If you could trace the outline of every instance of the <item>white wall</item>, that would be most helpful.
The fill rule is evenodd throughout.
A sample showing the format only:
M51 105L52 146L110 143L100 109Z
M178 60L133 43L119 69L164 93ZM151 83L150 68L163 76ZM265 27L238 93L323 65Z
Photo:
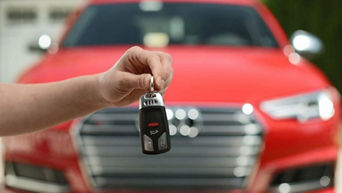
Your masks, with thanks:
M56 17L51 17L50 14L57 11L65 11L73 9L77 5L78 5L86 0L29 0L31 1L23 0L0 0L0 82L13 82L21 71L39 59L41 54L37 52L33 52L28 49L29 45L37 41L38 37L43 34L47 34L55 38L60 34L62 24L65 21L62 19L56 19ZM28 11L36 13L34 19L17 19L13 18Z

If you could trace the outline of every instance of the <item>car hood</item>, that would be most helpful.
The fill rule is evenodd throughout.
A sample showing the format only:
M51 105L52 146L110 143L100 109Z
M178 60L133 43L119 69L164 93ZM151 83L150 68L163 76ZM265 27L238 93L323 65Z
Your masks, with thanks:
M298 65L293 65L280 49L262 48L234 47L182 46L172 46L160 50L170 53L173 58L174 77L172 82L165 95L165 100L170 103L174 102L181 103L241 103L248 102L255 103L264 100L306 92L324 88L330 85L325 77L313 66L303 59ZM62 49L55 54L49 54L37 65L33 67L21 77L20 82L27 83L47 82L61 80L72 77L81 75L99 73L109 69L120 57L128 47L124 46L118 47L91 47Z

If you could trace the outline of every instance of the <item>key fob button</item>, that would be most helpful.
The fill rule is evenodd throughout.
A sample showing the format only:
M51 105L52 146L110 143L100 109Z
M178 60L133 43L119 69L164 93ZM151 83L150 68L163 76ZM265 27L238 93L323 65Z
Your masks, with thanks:
M153 136L158 134L159 132L158 128L154 129L150 129L148 133L148 135L152 137Z
M144 142L144 149L147 151L154 151L153 144L153 142L151 138L146 135L143 136Z
M158 147L159 151L161 151L167 149L168 145L167 147L167 136L165 131L159 138L158 141Z

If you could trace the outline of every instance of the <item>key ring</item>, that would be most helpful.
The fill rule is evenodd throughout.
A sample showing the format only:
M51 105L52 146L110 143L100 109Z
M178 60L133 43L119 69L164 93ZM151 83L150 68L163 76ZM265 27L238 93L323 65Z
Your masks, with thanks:
M155 77L151 76L150 85L150 92L154 92L154 78Z

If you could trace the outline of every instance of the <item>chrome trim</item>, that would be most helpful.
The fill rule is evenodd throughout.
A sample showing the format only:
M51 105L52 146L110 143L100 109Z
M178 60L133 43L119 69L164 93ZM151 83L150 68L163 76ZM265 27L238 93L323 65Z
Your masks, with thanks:
M150 83L150 92L154 92L154 78L155 77L151 76Z
M139 109L141 109L148 106L164 106L164 102L163 98L161 94L157 92L150 92L145 94L140 97Z
M17 189L25 190L33 192L55 193L70 192L70 190L69 186L56 184L57 183L52 183L43 181L35 180L23 177L19 177L15 175L7 174L5 177L5 182L6 186Z
M172 109L199 109L201 118L208 118L200 126L199 136L192 138L185 137L179 134L172 137L173 149L170 153L157 157L141 157L140 146L138 138L139 133L136 128L136 120L132 117L137 116L137 108L112 108L102 110L84 118L74 126L71 131L81 159L80 165L86 174L94 190L102 190L131 189L150 189L152 184L155 189L194 188L218 189L223 190L245 188L257 164L263 142L263 127L254 114L248 115L242 114L242 107L211 107L173 106ZM190 166L194 169L186 168L187 173L181 172L180 168L171 170L166 167ZM211 163L220 165L221 169L210 170L206 168ZM190 177L208 173L203 178L204 182ZM178 178L162 178L169 173L174 176L179 174ZM144 176L148 175L150 179L132 175L137 172ZM159 170L151 164L156 162L160 163ZM215 160L211 156L219 156L220 160ZM192 147L204 146L196 149ZM166 160L172 160L168 164ZM185 185L183 181L189 181ZM125 170L121 167L130 168ZM130 122L127 117L132 118ZM130 167L133 165L138 167Z

